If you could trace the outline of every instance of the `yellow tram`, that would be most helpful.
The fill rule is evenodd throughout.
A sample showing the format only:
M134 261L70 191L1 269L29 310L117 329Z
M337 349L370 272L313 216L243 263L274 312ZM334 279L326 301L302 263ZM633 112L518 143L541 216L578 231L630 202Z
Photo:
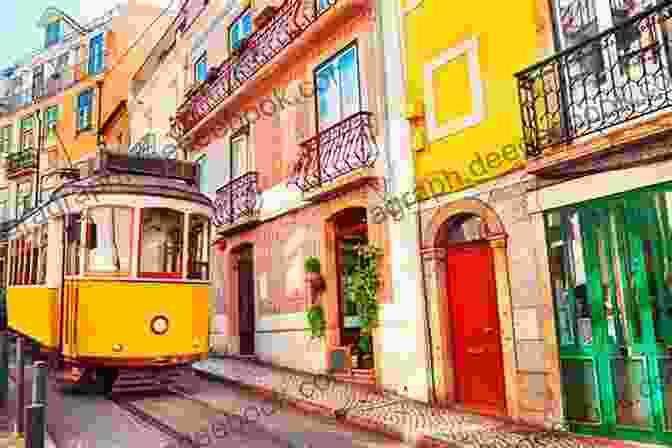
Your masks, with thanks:
M195 163L173 160L143 159L100 151L91 175L62 183L41 206L26 215L9 231L5 272L7 288L8 324L11 330L38 344L62 383L83 386L103 392L147 390L165 386L178 379L186 366L207 356L209 331L209 280L210 222L213 212L211 200L198 190L198 167Z

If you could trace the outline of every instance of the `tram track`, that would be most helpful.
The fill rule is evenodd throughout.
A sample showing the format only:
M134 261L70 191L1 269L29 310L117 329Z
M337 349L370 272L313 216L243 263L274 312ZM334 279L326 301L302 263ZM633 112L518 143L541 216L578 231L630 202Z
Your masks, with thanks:
M230 446L233 440L256 442L258 446L287 448L291 446L288 440L281 438L258 423L228 410L220 409L177 388L170 388L161 393L155 393L138 396L113 395L109 398L118 406L143 423L159 431L175 441L175 447L200 447L221 446Z

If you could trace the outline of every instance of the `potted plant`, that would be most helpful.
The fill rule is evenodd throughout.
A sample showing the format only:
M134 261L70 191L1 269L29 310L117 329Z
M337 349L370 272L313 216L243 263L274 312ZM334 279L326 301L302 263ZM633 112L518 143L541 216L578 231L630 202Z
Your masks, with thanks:
M324 288L325 283L323 278L321 274L321 265L319 259L315 257L308 257L305 261L304 265L305 273L305 278L306 282L313 290L320 291Z
M377 294L380 287L379 272L379 260L382 255L382 250L372 245L366 245L358 247L358 262L353 273L353 293L361 326L360 335L357 346L361 355L360 363L361 368L373 369L372 340L372 331L378 324L379 307Z
M314 304L310 309L307 314L307 318L309 327L311 332L311 338L315 339L324 337L326 325L323 308L320 304Z

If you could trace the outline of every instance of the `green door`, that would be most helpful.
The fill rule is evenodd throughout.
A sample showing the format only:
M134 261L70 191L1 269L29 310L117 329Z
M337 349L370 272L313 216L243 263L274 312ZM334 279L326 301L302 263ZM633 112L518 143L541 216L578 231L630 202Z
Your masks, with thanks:
M670 311L672 292L666 284L666 277L672 268L672 242L670 238L668 194L672 203L672 192L649 190L619 196L553 212L547 216L552 281L555 297L565 411L565 416L575 431L643 441L672 442L672 362L668 349L672 345Z

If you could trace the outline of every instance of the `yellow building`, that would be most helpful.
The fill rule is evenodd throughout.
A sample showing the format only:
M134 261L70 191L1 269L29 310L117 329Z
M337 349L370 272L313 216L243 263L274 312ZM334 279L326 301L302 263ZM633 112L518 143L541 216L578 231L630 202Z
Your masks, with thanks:
M514 74L537 60L537 7L532 0L505 3L447 2L440 0L402 0L399 13L405 71L405 115L410 127L410 151L415 163L415 192L396 199L396 207L417 210L419 238L432 351L433 397L439 403L457 404L477 412L539 422L544 421L548 372L546 367L543 329L544 311L541 292L537 291L534 259L526 248L530 227L526 211L524 175L524 151L517 84Z

